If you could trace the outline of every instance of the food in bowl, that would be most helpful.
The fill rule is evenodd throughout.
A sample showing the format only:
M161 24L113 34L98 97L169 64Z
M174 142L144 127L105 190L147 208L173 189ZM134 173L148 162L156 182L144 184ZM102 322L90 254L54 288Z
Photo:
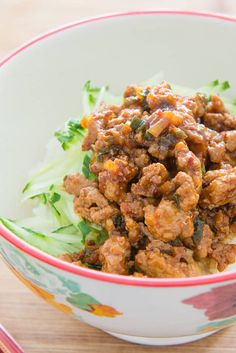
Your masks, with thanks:
M236 106L234 101L218 96L230 86L227 81L221 83L217 80L197 91L185 89L165 82L159 83L148 82L141 85L130 85L125 89L122 100L109 94L107 87L93 88L89 81L85 84L83 93L84 115L81 120L69 120L64 129L55 133L57 140L61 143L62 153L38 172L34 173L23 190L24 199L33 199L35 203L33 218L15 222L1 218L2 223L20 237L44 251L79 266L83 266L109 273L142 277L168 278L197 276L225 270L236 259L236 246L233 242L236 229L236 118Z

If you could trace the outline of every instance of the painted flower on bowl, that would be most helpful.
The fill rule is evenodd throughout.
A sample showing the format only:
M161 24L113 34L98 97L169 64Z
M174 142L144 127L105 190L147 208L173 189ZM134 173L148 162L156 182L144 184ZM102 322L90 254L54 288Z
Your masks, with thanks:
M73 312L73 310L68 306L62 303L57 302L54 295L37 286L28 280L24 277L18 272L13 268L11 267L12 272L19 278L22 283L23 283L30 289L38 296L40 297L57 309L66 313L72 314Z
M213 288L209 291L190 298L184 300L183 303L190 305L197 309L202 309L209 320L225 319L226 318L231 317L236 315L236 283L232 283L227 285Z
M67 296L67 302L80 309L83 310L87 311L95 315L99 316L103 316L112 318L122 314L112 307L107 305L102 304L93 297L85 293L80 292L80 293L75 294L71 294L68 298Z
M85 311L97 316L112 318L123 314L111 306L103 304L91 295L81 291L81 285L76 281L71 280L59 274L58 272L44 264L40 264L33 261L15 248L8 244L5 244L2 248L2 256L6 263L15 275L29 288L37 295L56 308L66 313L73 314L78 318L82 319L80 311Z

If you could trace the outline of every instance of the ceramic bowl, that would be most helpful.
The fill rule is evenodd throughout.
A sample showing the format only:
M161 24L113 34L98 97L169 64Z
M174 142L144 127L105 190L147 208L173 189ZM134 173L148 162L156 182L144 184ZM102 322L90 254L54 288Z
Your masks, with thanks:
M109 15L86 20L68 25L42 36L23 46L1 62L0 75L0 112L1 130L0 149L1 153L0 194L0 215L14 219L26 215L29 211L20 204L21 190L29 170L42 159L45 152L45 145L55 129L69 117L79 115L81 102L80 92L85 81L89 79L96 84L109 84L113 93L120 93L128 83L143 81L160 71L164 71L166 80L186 86L198 87L215 79L231 81L232 91L236 91L236 78L235 72L236 52L235 40L236 34L236 19L215 15L183 12L147 11ZM18 278L36 294L58 309L113 335L131 342L162 345L183 343L193 341L211 334L222 328L233 324L236 320L236 270L232 269L223 273L195 278L181 279L149 279L135 278L103 273L65 263L42 252L26 244L1 225L0 248L2 257Z

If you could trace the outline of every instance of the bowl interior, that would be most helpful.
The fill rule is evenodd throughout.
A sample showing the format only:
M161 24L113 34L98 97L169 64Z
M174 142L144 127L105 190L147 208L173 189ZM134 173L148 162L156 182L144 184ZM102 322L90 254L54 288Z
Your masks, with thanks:
M121 93L127 83L142 81L163 70L165 79L186 86L198 87L215 79L229 80L233 89L236 90L236 77L233 73L235 69L236 55L235 39L236 31L236 22L209 17L178 14L140 14L111 17L78 25L49 36L22 51L0 68L0 114L1 128L0 151L1 164L0 183L0 215L11 217L22 217L28 209L20 203L21 189L27 178L28 171L38 163L44 155L46 143L53 134L54 130L70 117L78 117L80 113L82 85L89 79L96 84L109 84L114 93Z

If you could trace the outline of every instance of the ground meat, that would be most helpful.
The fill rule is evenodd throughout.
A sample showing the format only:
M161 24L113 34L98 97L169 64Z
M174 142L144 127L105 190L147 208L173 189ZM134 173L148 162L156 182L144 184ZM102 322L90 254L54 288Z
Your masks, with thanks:
M93 150L96 152L97 156L101 161L103 156L108 156L114 157L114 147L118 152L120 149L119 145L123 148L134 149L135 145L131 135L132 130L128 122L126 123L114 125L116 127L112 127L105 130L100 129L98 133L96 142L93 146ZM120 122L116 118L115 123Z
M206 187L202 191L201 195L200 204L203 208L208 208L210 209L224 205L232 201L236 198L236 168L232 168L232 169L228 171L226 175L217 177Z
M225 211L224 210L220 210L213 216L214 227L216 231L217 236L219 240L226 238L229 234L229 217Z
M233 221L231 225L230 223L230 236L233 240L235 238L236 230L236 221L234 221L234 223Z
M74 254L74 258L73 262L76 262L80 261L85 264L89 266L100 266L99 255L99 247L101 247L97 244L95 244L93 240L88 240L86 243L86 245L85 249L80 251L78 254Z
M102 271L110 273L120 274L123 275L127 275L128 267L128 261L130 254L130 245L128 240L124 237L117 237L113 236L108 239L105 242L101 247L99 253L99 259L102 265Z
M221 177L227 175L228 173L227 169L219 169L215 170L211 170L207 172L204 176L203 181L203 186L207 186L208 185L215 179L219 177Z
M236 205L235 203L231 203L228 205L228 209L227 207L226 212L231 222L232 222L234 218L236 222Z
M193 123L183 124L181 127L182 131L183 130L187 137L190 142L196 144L201 144L205 145L207 142L206 138L205 137L205 126L201 124L197 124L196 122L191 122Z
M224 103L220 97L216 95L211 95L210 100L210 101L207 106L207 111L213 113L224 113L228 111L226 109Z
M232 244L226 244L218 242L218 243L215 244L211 257L216 261L218 270L220 271L224 271L229 264L233 264L235 262L236 258L236 245Z
M133 184L131 189L134 194L149 197L157 196L159 188L163 182L167 180L168 176L168 173L164 165L160 163L154 163L156 164L151 164L147 167L143 168L143 174L138 183L137 184Z
M125 219L126 228L128 232L128 237L131 245L133 246L137 246L139 241L140 241L143 235L142 232L141 228L139 223L135 222L131 217L126 216Z
M106 230L109 236L113 236L113 235L117 236L126 235L124 220L120 213L119 214L117 209L117 213L115 213L109 218L105 220L104 227Z
M139 221L143 220L144 216L143 208L144 206L144 201L140 196L132 194L133 193L127 193L122 200L120 204L120 209L123 215L130 217L138 221Z
M198 94L190 98L192 101L192 105L190 106L193 114L196 120L202 117L205 113L208 101L207 96L203 94Z
M144 203L143 199L139 196L135 195L131 193L127 193L120 204L120 208L121 212L124 217L125 221L125 225L131 245L136 246L141 239L143 235L143 233L140 224L144 224L142 223L138 223L138 221L142 221L144 217L143 206L144 208Z
M176 101L176 97L173 93L169 84L167 83L163 83L162 85L158 85L154 87L154 88L150 90L147 96L147 103L150 109L153 110L161 109L164 110L173 110L175 107Z
M92 181L87 179L79 173L76 173L78 174L66 176L64 179L64 187L67 193L77 196L79 196L81 189L85 187L91 186L96 188L97 187L97 183L96 181Z
M204 120L204 123L207 127L220 132L223 131L231 130L235 130L236 128L236 116L231 116L230 114L226 113L223 114L219 113L206 113L203 120Z
M165 241L173 240L180 236L183 238L191 237L193 233L193 222L191 213L182 211L183 210L178 209L174 202L172 201L162 199L160 203L157 207L151 206L153 205L146 206L144 210L145 214L145 222L149 230L153 237Z
M72 262L78 264L76 265L85 266L98 266L100 265L99 258L99 245L95 244L93 240L88 240L86 243L86 248L77 253L65 254L61 255L60 258L61 260L72 263Z
M190 151L189 150L187 145L184 142L180 142L176 145L175 150L175 154L177 162L178 169L181 171L185 172L192 177L195 186L197 191L200 191L202 186L202 169L200 160Z
M192 178L187 174L183 172L179 172L173 180L175 184L176 190L174 196L174 198L179 206L182 210L187 211L191 210L195 208L197 204L199 199L199 195L196 191Z
M173 247L158 241L153 241L147 246L146 250L140 250L135 258L135 265L137 270L150 277L168 278L183 277L197 276L202 274L202 270L200 268L197 262L193 260L192 256L192 252L183 247Z
M131 121L134 118L138 118L136 117L141 118L142 116L142 110L141 112L140 108L135 108L131 109L125 108L126 109L122 109L122 110L119 115L119 116L123 118L127 121Z
M136 277L141 278L146 278L148 277L139 272L134 272L132 276L138 278Z
M164 134L159 138L158 145L159 150L158 153L158 158L161 162L162 161L166 160L166 158L173 157L174 153L174 148L176 144L178 139L175 135L171 133L166 133L168 134Z
M116 105L101 104L96 111L81 119L81 126L88 130L83 145L83 150L90 150L91 159L88 167L94 175L94 181L88 180L79 173L65 177L64 190L74 196L74 212L90 222L100 225L104 230L102 234L107 236L107 240L102 244L86 243L84 249L74 254L63 254L62 259L77 265L100 269L105 272L143 277L186 277L212 273L213 266L221 271L235 261L236 246L229 243L236 235L236 118L227 111L221 98L215 95L208 97L204 94L198 93L192 96L177 95L167 82L151 86L129 85L125 91L123 103Z
M222 133L225 141L225 145L227 150L231 152L234 152L236 149L236 130L232 130L234 131L229 131Z
M124 92L123 97L126 98L134 96L136 96L136 90L137 86L135 85L131 85L127 86Z
M236 165L236 131L226 131L219 134L218 132L210 141L209 140L208 151L211 162L216 163L224 167L225 168L229 168Z
M134 152L133 156L135 165L140 168L144 168L146 166L150 163L150 158L146 150L141 148L137 148L139 149L135 149Z
M120 105L113 104L108 106L110 111L114 112L117 116L118 116L122 109ZM101 111L103 110L101 109L100 109ZM101 107L102 109L102 106Z
M156 141L152 143L149 147L148 151L150 155L156 158L160 157L159 156L159 146Z
M109 160L104 163L104 171L100 172L98 178L100 191L104 194L106 198L112 201L116 201L116 202L120 200L127 190L127 185L130 180L133 179L137 172L137 168L126 160L122 160L117 158L114 160Z
M79 196L75 198L74 206L75 212L79 214L83 217L92 222L96 223L100 225L105 226L106 220L110 218L118 212L116 208L108 203L107 199L101 194L97 188L90 186L81 189Z
M91 119L88 123L88 132L83 142L82 146L82 150L87 151L91 148L91 147L96 141L98 133L98 121L94 120L96 119Z
M202 259L206 258L208 255L212 253L212 249L211 247L214 235L214 234L211 229L206 223L203 228L203 234L200 241L194 250L194 257L199 260Z
M222 136L223 135L218 134L218 135L213 138L213 139L209 141L208 150L208 152L211 162L216 163L220 163L223 158L224 160L225 151L226 153L226 148L224 140Z

